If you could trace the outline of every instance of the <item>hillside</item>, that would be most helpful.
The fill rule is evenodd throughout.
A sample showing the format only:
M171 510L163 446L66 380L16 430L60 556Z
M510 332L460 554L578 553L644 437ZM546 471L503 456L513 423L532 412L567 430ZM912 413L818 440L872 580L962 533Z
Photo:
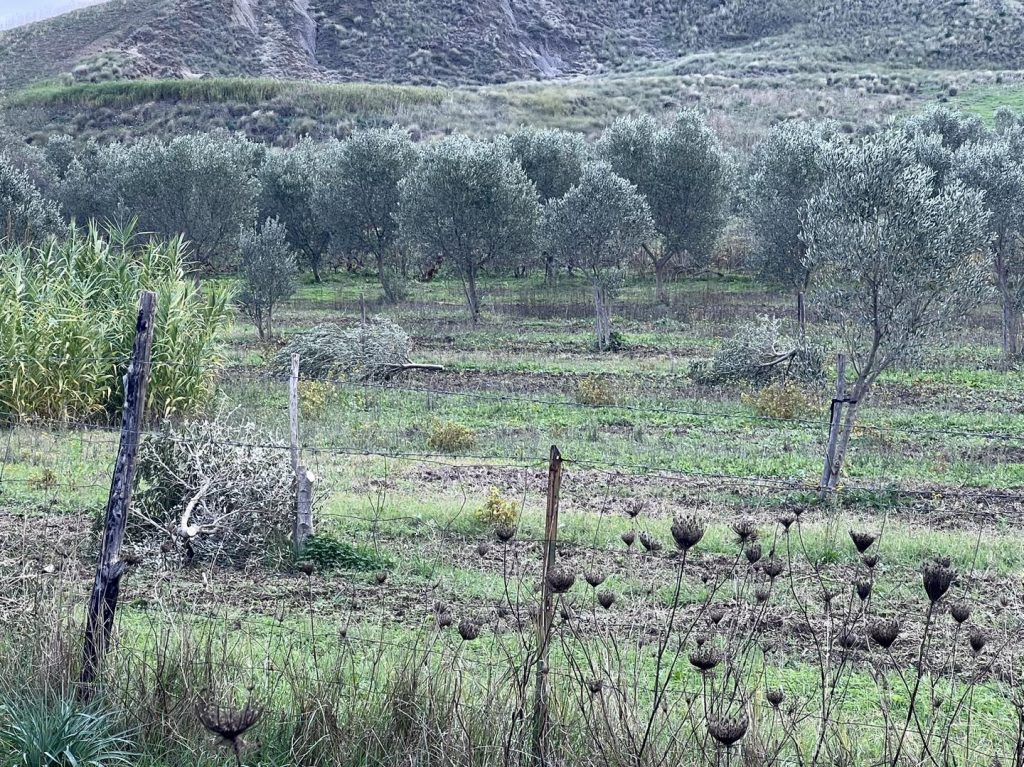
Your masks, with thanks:
M330 81L372 81L423 84L478 84L635 70L690 54L741 48L776 62L808 55L808 40L818 48L810 54L823 61L937 69L1016 69L1019 65L1019 41L1024 34L1024 11L1019 0L856 0L840 3L818 0L695 0L683 3L660 0L500 0L484 3L441 0L114 0L0 34L0 80L10 89L62 75L81 81L150 77L252 76Z

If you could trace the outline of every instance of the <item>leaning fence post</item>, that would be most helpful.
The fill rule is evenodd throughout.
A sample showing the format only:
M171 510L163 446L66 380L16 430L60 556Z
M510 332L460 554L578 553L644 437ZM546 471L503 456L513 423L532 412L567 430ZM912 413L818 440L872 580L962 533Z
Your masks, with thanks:
M542 600L538 618L538 647L534 715L534 733L533 752L536 763L542 767L547 766L546 738L549 725L548 717L547 665L550 631L554 616L554 598L548 582L548 573L555 566L560 491L562 475L562 458L557 446L552 446L550 450L544 542L541 577Z
M831 407L830 427L826 450L825 460L819 492L819 497L824 497L828 494L835 467L835 456L838 434L842 418L845 396L845 380L846 360L844 354L840 353L837 356L837 379L835 395Z
M313 533L312 496L313 475L302 465L299 432L299 394L298 390L299 374L299 354L291 354L291 372L289 380L289 403L290 445L291 461L296 483L296 503L293 524L293 545L296 555L301 553L307 540Z
M150 373L156 302L156 293L149 291L141 293L131 360L124 378L124 401L118 451L113 471L105 514L103 534L94 582L89 602L84 640L80 696L91 698L93 682L100 668L112 631L121 578L125 568L120 555L133 490L136 462L145 407L146 391Z

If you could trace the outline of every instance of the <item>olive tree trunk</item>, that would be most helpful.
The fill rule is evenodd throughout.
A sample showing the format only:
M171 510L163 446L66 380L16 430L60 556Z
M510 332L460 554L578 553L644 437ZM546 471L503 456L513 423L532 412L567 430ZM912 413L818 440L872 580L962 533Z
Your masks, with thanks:
M607 351L611 345L611 333L610 300L608 289L595 280L593 288L595 311L595 324L596 346L599 351Z

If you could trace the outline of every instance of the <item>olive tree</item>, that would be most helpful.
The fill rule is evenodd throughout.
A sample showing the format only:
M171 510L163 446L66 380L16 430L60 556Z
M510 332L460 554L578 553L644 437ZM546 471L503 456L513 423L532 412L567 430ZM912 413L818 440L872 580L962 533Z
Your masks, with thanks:
M522 128L509 136L509 145L512 153L536 187L541 202L545 204L553 199L562 197L579 182L588 153L587 145L581 134L555 129Z
M915 160L910 138L898 131L888 131L849 145L832 147L825 158L823 187L808 203L803 232L816 303L822 315L837 326L856 376L826 473L826 487L835 488L858 411L880 374L906 359L981 302L987 293L990 262L986 247L988 217L981 193L953 180L936 190L933 171Z
M373 256L385 297L391 303L402 296L401 280L403 253L396 216L400 199L400 183L416 163L417 152L406 131L394 128L357 131L339 145L324 165L324 183L317 196L316 206L318 219L330 231L339 248Z
M21 242L41 238L58 231L63 225L59 208L56 203L44 196L25 173L20 170L5 156L0 155L0 242Z
M990 245L996 285L1000 298L1002 313L1002 347L1008 359L1021 353L1020 338L1021 315L1024 308L1024 243L1021 238L1024 231L1024 155L1021 151L1024 141L1020 135L1021 129L1017 128L996 139L980 143L964 145L955 155L953 163L953 174L965 184L984 193L985 206L989 213Z
M608 164L592 163L584 167L580 182L563 197L549 203L544 213L543 235L548 248L562 263L576 267L588 275L592 284L595 312L596 347L601 352L612 347L611 302L621 279L623 263L653 235L654 225L648 204L633 184L614 173Z
M772 128L753 151L748 171L746 206L756 243L752 264L762 279L798 291L806 288L810 276L805 258L805 246L801 236L801 220L809 200L817 192L822 181L824 155L835 132L833 125L802 122L788 122Z
M276 218L266 219L262 227L241 229L239 238L240 274L241 284L238 293L239 307L255 324L260 340L267 340L273 337L273 318L275 308L294 293L297 269L294 254L288 245L286 226Z
M657 301L668 301L666 279L674 265L692 268L707 265L716 240L724 227L730 165L729 160L717 137L697 111L689 109L680 112L669 126L659 128L650 117L622 117L610 126L599 142L599 152L615 173L632 182L646 198L652 213L656 236L643 248L655 270Z
M475 323L480 317L478 282L482 270L490 266L498 266L533 249L541 210L536 189L523 170L506 152L494 145L460 136L451 136L423 151L416 167L401 181L398 217L403 237L461 278L470 315Z
M330 159L336 152L337 142L316 143L305 139L292 148L269 150L259 173L260 189L258 204L261 219L275 218L285 226L288 243L303 264L309 268L315 282L321 282L322 263L330 247L330 231L318 214L318 204L324 188L324 168L331 164Z

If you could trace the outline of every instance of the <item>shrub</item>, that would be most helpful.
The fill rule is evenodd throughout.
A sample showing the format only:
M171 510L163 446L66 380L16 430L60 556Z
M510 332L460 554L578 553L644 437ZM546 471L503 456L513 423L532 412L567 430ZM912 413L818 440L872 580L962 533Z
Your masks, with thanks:
M195 557L239 564L280 552L291 528L294 477L286 445L271 442L264 431L251 423L234 427L222 414L211 420L183 421L142 439L137 472L144 489L139 494L126 538L141 548L158 546L170 539L188 560Z
M733 338L724 341L708 366L696 366L692 373L696 381L703 384L743 382L766 385L775 381L792 379L809 383L821 380L824 375L824 356L819 349L784 334L781 319L764 316L759 319L742 325Z
M133 345L139 290L149 289L157 292L153 364L147 395L147 411L155 417L192 412L209 400L221 360L218 332L229 318L229 292L222 288L198 286L186 277L181 240L134 245L131 230L87 230L72 228L63 241L52 240L37 248L0 251L0 412L62 420L81 420L114 415L123 402L123 375Z
M393 567L393 562L387 557L368 547L351 544L326 534L321 533L308 538L302 552L303 559L312 562L319 568L326 570L338 569L365 572L379 572Z
M578 403L593 406L605 406L614 404L615 396L611 386L603 379L597 376L589 376L580 380L576 385L575 398Z
M129 740L115 728L112 715L94 707L80 707L73 701L65 698L53 702L26 696L7 698L0 702L0 761L4 764L22 764L37 767L65 767L69 765L80 765L87 767L122 764L128 765L138 763L131 750Z
M309 380L300 380L298 385L299 405L302 417L306 419L314 419L321 416L334 390L332 385L323 381Z
M59 208L54 202L44 197L31 181L28 176L19 170L5 157L0 154L0 243L5 241L18 242L40 239L59 230L62 224Z
M816 410L820 401L794 381L776 381L754 392L743 394L742 401L760 416L775 419L792 419L811 414Z
M518 519L519 509L518 505L514 500L503 497L497 488L492 486L489 490L485 502L476 512L476 518L482 523L496 528L500 527L515 528Z
M474 431L470 428L460 423L454 422L439 422L434 424L428 437L427 446L431 450L443 453L459 453L470 449L475 445L476 439Z
M287 242L285 226L278 219L267 219L261 228L242 229L239 238L240 270L241 286L238 295L239 304L243 311L255 324L260 340L273 338L273 310L294 293L297 270L295 258Z

